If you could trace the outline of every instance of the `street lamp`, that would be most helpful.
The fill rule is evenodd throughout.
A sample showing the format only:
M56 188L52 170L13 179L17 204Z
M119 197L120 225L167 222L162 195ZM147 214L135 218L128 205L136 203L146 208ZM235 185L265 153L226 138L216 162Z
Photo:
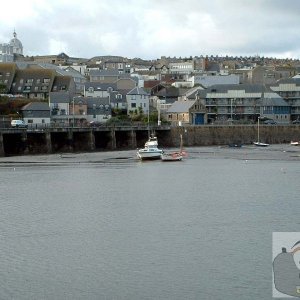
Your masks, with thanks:
M230 103L231 101L231 107L230 111L231 115L231 124L233 124L233 101L236 99L231 98L230 101L231 99Z
M231 122L232 120L232 105L233 99L231 99Z
M75 127L75 115L74 108L75 110L75 105L74 100L75 102L75 97L73 97L73 104L72 102L73 106L72 108L73 120L73 127Z
M160 115L160 99L158 99L157 102L158 116L158 126L162 125L161 124Z

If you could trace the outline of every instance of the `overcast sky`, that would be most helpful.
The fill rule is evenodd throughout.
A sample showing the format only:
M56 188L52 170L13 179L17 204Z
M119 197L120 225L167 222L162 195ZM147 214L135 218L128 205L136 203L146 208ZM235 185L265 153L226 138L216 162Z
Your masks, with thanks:
M230 55L244 56L255 55L285 58L300 58L300 0L143 0L9 0L1 2L0 35L0 43L8 43L13 36L14 28L18 39L22 42L24 55L50 55L64 52L68 55L74 57L90 58L101 55L118 55L130 58L139 57L145 59L156 59L162 56L183 57L206 55L217 55L221 56Z

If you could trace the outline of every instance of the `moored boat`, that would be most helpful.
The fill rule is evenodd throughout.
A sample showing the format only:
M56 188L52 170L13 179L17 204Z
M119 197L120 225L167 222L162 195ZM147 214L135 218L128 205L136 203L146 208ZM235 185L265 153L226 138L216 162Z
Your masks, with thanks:
M267 143L260 142L260 118L262 117L258 117L258 121L257 132L257 142L252 143L256 146L261 147L266 147L270 145Z
M254 142L254 145L257 146L261 147L265 147L269 146L269 144L260 142Z
M163 150L159 149L158 146L158 142L157 137L152 135L152 136L149 137L148 142L147 140L143 148L138 150L137 153L137 157L142 160L149 160L160 159L163 152Z
M181 133L180 136L180 149L179 151L171 152L163 152L161 155L161 160L166 162L175 161L181 161L185 155L186 157L187 155L187 154L183 149L183 138Z
M180 161L184 158L183 157L182 153L178 152L175 152L171 153L162 153L161 156L161 160L164 161L168 162L169 161Z
M298 146L300 143L299 141L291 141L290 144L294 146Z

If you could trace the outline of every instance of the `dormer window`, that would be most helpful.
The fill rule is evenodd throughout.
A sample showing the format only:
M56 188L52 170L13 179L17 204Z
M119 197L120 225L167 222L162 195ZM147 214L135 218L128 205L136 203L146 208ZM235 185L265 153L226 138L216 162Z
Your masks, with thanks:
M93 93L94 92L94 88L93 87L89 87L88 90L88 92Z

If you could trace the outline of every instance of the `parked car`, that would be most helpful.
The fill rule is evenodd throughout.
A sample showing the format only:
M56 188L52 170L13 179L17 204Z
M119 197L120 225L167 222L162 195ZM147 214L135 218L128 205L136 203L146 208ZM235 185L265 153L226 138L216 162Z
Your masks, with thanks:
M264 124L271 125L275 125L278 123L271 119L269 120L267 120L263 122Z
M99 127L104 125L104 123L99 121L91 121L90 123L89 121L89 126L92 127Z
M22 120L12 120L11 123L11 127L18 128L26 128L29 126Z
M295 119L297 120L292 121L292 124L300 124L300 120L299 119Z

